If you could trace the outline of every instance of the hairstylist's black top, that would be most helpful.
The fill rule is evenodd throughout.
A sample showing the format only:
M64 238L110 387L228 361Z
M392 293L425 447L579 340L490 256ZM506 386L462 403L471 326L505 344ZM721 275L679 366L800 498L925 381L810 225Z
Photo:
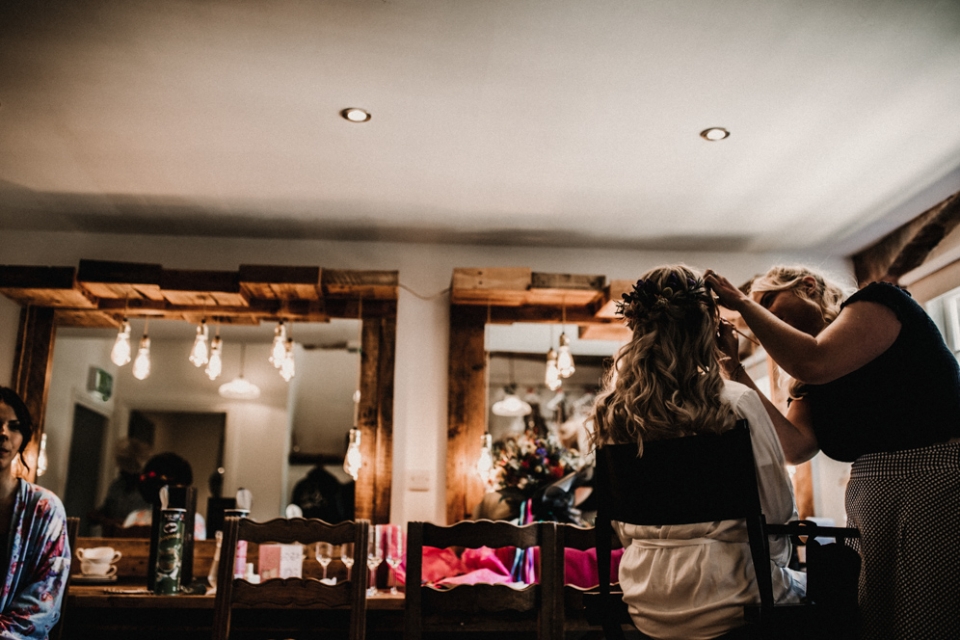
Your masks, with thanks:
M863 300L882 304L893 310L901 324L901 329L894 343L882 354L859 369L827 384L806 386L814 430L821 450L833 459L850 462L864 454L917 448L939 443L960 435L960 367L936 326L920 305L906 291L887 283L872 283L851 296L843 307Z

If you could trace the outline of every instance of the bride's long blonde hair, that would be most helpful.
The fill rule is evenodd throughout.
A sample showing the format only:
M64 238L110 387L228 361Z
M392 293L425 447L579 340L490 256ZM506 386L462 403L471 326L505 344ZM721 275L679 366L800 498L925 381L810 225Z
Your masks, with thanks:
M732 427L736 419L733 409L721 398L724 385L718 362L721 355L717 345L719 315L716 302L704 285L700 273L684 265L669 265L653 269L644 274L620 305L620 311L632 331L632 338L618 353L594 409L594 445L637 443L642 453L643 442L704 433L718 433Z

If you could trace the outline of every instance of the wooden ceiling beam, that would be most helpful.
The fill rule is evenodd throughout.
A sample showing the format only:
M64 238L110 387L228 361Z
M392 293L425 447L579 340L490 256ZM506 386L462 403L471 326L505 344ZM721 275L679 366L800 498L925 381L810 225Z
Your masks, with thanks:
M900 276L921 265L930 253L950 231L960 224L960 192L958 192L887 235L869 247L852 256L857 281L860 287L875 281L885 281L897 284Z

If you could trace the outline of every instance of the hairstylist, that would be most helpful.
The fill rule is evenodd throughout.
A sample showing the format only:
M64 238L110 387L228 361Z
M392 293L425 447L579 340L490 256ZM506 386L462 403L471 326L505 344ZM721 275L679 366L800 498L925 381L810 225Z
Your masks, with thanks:
M766 401L788 461L799 464L821 451L835 460L853 462L846 498L848 525L859 529L862 537L857 545L863 561L860 584L861 633L863 638L960 638L960 581L957 576L960 552L960 368L934 323L908 293L889 283L872 283L845 299L844 289L806 267L775 267L753 282L748 296L720 275L707 271L705 280L723 305L739 313L776 364L791 377L789 412L784 416ZM720 329L730 378L752 386L739 360L732 328L727 324Z

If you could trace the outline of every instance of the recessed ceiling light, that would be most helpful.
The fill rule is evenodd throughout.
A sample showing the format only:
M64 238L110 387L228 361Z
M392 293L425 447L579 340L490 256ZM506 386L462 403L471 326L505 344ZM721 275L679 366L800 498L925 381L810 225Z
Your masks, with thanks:
M362 109L356 108L348 108L340 112L341 116L349 121L359 123L369 121L372 117L370 113Z
M724 128L720 127L712 127L701 131L699 135L706 140L711 141L717 141L722 140L730 136L730 132Z

